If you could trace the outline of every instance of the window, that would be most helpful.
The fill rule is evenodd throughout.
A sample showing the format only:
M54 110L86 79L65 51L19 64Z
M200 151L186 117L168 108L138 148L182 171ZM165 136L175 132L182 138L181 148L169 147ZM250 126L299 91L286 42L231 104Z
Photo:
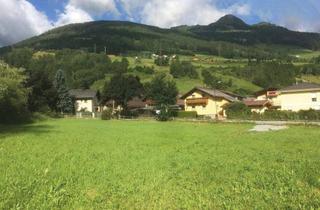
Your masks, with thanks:
M201 106L204 108L206 108L206 105Z
M195 106L192 106L192 109L195 109Z
M317 102L317 98L315 96L313 99L312 97L312 102Z
M192 98L195 98L195 95L193 93Z

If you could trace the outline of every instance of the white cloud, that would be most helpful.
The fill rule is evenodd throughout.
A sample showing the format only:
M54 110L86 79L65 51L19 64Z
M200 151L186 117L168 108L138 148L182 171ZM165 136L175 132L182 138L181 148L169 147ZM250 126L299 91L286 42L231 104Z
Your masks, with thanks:
M190 25L197 24L206 24L211 23L215 21L222 16L226 14L224 11L219 10L212 4L207 0L153 0L147 2L144 7L141 13L141 21L145 23L162 27L169 27L186 24Z
M41 33L51 28L52 26L46 15L38 11L32 4L25 0L0 0L0 46L2 46L14 43Z
M230 7L226 9L227 12L231 14L246 16L250 15L251 13L251 8L249 4L235 4Z
M124 7L125 12L131 17L135 15L133 14L136 13L138 9L142 9L143 8L145 4L145 0L119 0L120 4Z
M100 16L108 12L115 14L118 14L114 0L70 0L66 5L64 11L58 15L58 19L56 23L55 22L55 26L59 26L68 24L73 23L80 23L84 22L93 21L95 17Z
M69 5L73 6L76 8L77 8L81 9L94 16L98 15L98 16L102 15L107 12L111 12L116 13L118 12L116 8L116 4L115 4L114 0L70 0Z
M69 5L66 5L64 12L60 13L57 21L55 24L55 26L60 26L72 23L79 23L84 22L93 21L93 18L85 11L68 4Z
M151 0L147 1L143 0L120 0L130 19L133 18L147 24L154 25L161 27L170 27L180 25L184 25L207 24L214 22L224 15L232 13L233 14L245 16L250 14L251 9L249 5L245 4L233 4L228 8L220 9L216 7L216 0Z

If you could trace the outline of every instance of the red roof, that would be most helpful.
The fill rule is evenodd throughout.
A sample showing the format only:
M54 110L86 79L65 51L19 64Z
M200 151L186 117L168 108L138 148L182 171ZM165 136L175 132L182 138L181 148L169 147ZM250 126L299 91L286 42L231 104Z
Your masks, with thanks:
M251 107L262 107L266 106L271 105L270 101L266 100L245 100L243 101L246 106Z

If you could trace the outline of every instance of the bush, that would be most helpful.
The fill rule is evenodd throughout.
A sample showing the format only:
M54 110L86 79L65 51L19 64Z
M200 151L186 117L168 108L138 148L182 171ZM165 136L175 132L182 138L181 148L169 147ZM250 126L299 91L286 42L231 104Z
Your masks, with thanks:
M108 110L104 110L101 115L101 119L104 120L111 120L113 116L112 111L111 109L106 109Z
M238 102L237 103L231 104L227 107L227 114L228 118L235 119L241 119L262 120L282 120L280 121L295 120L316 121L320 120L320 111L312 110L313 109L307 110L302 110L298 112L289 111L273 110L268 110L261 114L253 112L251 112L249 108L242 107L244 106L239 104L242 104Z
M244 103L240 102L235 102L228 105L227 104L226 111L226 115L230 118L246 119L250 118L252 114L250 108L247 107Z
M120 113L121 116L127 118L125 117L132 118L137 118L139 116L139 112L138 111L126 110L122 110Z
M167 106L162 106L159 111L160 111L156 116L156 120L161 121L167 121L171 119L173 115L173 112L170 110L169 110Z
M300 118L297 112L287 111L272 110L268 110L260 116L264 120L299 120Z
M173 60L170 66L170 74L175 78L177 78L186 77L186 76L190 78L195 79L199 78L198 72L197 72L195 67L192 64L192 63L188 61L184 61L180 62L179 59Z
M180 118L197 118L197 112L195 111L180 111L178 112L177 113L177 117Z
M318 111L310 109L311 110L302 110L298 112L298 113L300 120L320 120L320 111Z
M161 66L168 66L169 64L169 57L164 56L160 56L156 58L154 62L156 65Z
M136 66L134 69L135 71L146 74L154 74L155 72L153 65L152 67L144 66L143 67L141 66Z

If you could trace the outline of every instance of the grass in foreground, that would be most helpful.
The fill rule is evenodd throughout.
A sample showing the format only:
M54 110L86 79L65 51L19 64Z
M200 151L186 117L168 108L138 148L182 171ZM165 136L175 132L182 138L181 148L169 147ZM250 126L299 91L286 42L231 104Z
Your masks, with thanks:
M167 123L151 122L85 120L57 120L17 127L0 127L0 209L152 209L209 209L226 208L249 209L290 209L294 208L309 209L320 209L320 129L316 127L292 127L288 130L266 133L251 133L247 131L252 125L240 124L207 124L172 122Z

